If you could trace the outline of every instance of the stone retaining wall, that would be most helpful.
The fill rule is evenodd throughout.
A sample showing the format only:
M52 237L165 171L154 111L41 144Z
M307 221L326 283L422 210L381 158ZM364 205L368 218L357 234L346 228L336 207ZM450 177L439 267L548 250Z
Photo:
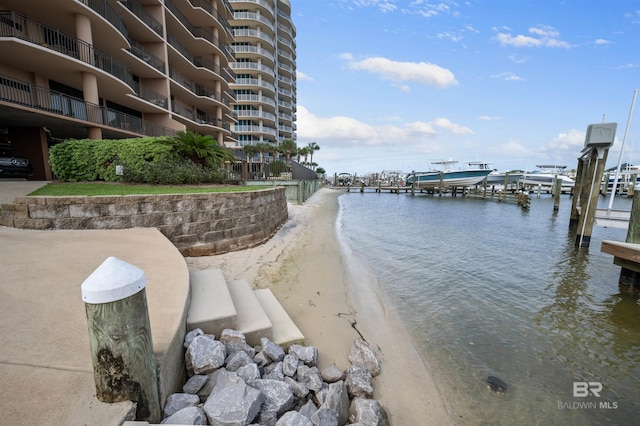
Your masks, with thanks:
M199 256L223 253L252 247L266 241L288 220L287 202L284 187L275 187L270 189L232 193L204 193L165 195L141 195L81 197L17 197L14 204L3 204L1 208L0 225L24 229L46 230L63 229L119 229L139 227L156 227L173 243L184 256Z

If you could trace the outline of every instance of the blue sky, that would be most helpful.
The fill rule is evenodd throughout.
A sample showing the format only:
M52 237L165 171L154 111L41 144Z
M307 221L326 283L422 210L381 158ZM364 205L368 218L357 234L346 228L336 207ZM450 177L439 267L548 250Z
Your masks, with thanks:
M438 0L292 0L292 15L297 31L298 147L315 141L320 147L313 159L330 174L344 172L363 174L388 169L429 170L433 161L453 159L459 162L486 161L499 170L534 169L536 164L561 164L575 169L589 123L618 122L616 141L609 154L608 165L616 166L635 89L640 89L640 0L478 0L460 1ZM622 159L640 165L640 105L636 106Z

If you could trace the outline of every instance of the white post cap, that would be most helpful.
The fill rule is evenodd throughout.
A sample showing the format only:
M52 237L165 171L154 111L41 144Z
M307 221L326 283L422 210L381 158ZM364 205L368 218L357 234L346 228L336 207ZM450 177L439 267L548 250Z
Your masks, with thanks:
M96 304L108 303L127 298L137 293L146 287L146 278L143 270L119 259L114 257L109 257L82 283L81 287L83 299L85 303Z

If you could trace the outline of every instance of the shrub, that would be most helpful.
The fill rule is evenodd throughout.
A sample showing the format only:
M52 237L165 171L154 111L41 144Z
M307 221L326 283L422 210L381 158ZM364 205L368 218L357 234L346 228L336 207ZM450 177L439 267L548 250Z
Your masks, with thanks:
M130 167L126 163L123 178L124 182L137 183L160 184L187 184L210 183L221 183L225 181L226 173L222 169L204 168L188 159L179 157L160 162L150 162L138 167Z

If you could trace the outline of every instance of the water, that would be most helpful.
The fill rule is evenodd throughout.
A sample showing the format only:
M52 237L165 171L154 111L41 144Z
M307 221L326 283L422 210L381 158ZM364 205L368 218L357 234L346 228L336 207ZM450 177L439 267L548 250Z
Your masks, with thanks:
M530 211L524 211L515 205L470 199L406 194L349 193L340 197L339 233L354 254L362 259L378 278L386 301L406 325L417 347L433 369L446 401L462 424L510 425L515 424L595 424L637 424L640 407L640 306L638 293L617 286L620 268L613 264L613 257L600 252L601 240L625 241L626 230L594 226L590 249L575 249L575 233L568 230L571 197L563 195L559 211L554 213L552 196L533 197ZM490 375L498 376L510 386L503 397L488 390L486 378ZM600 382L589 385L577 384L577 395L585 394L588 385L600 396L574 397L574 382ZM631 209L631 201L617 197L613 208ZM602 208L607 206L609 199L601 199Z

